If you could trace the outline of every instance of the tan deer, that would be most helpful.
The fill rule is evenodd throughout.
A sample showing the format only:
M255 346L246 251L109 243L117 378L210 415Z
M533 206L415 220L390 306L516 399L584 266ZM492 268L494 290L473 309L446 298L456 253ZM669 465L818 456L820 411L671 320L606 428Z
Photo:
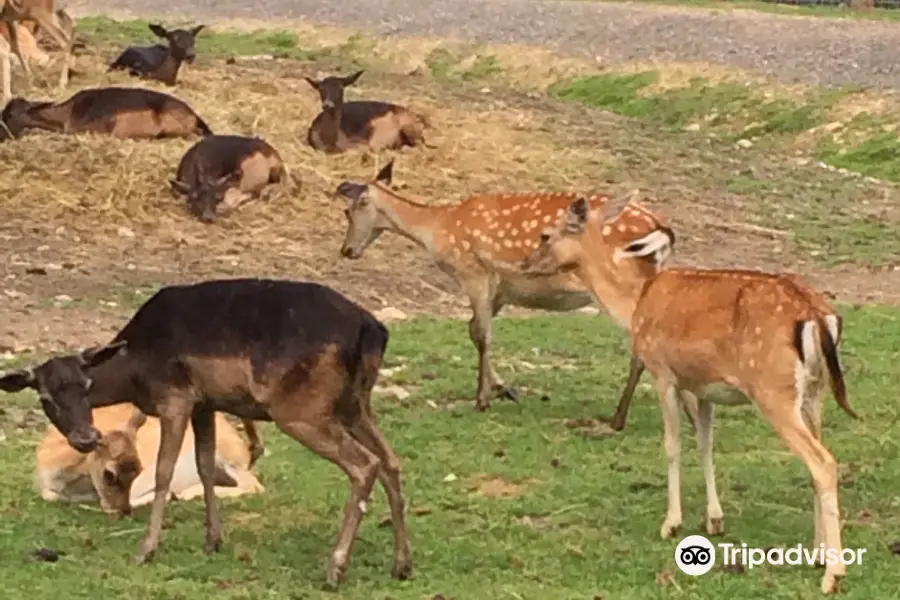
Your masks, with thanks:
M93 409L94 424L102 434L101 442L94 451L84 454L74 449L56 427L49 425L45 436L36 448L35 483L41 498L50 501L81 503L99 501L103 511L116 516L128 515L132 508L150 504L154 496L156 463L161 437L159 418L147 416L129 404L119 404ZM250 444L244 440L222 413L216 416L216 476L215 492L218 497L230 497L264 492L264 488L252 471L255 461L263 453L254 422L244 422ZM172 496L180 500L187 500L202 496L202 483L196 466L194 437L191 431L187 431L176 464L175 473L170 487Z
M542 230L562 216L576 195L572 193L532 193L476 195L450 206L428 206L404 197L391 189L393 160L369 183L342 182L335 192L345 200L348 227L340 255L352 259L360 258L367 247L385 231L392 231L410 239L426 251L440 268L455 279L469 299L473 313L468 332L480 356L475 408L486 411L494 394L518 401L518 391L505 385L493 367L491 359L492 334L491 320L506 305L555 311L571 311L592 303L591 291L571 274L559 274L540 279L526 277L519 268L519 262L538 246ZM637 239L660 226L654 217L647 213L633 218L626 216L621 219L622 239ZM628 403L641 374L642 367L629 373L629 382L612 423L612 427L620 431L624 426ZM593 201L605 200L605 196L595 195ZM619 320L619 325L625 327L627 322Z
M10 51L17 56L27 77L31 77L32 73L27 58L27 52L23 50L19 37L19 23L31 22L35 25L34 35L36 29L46 32L59 46L63 52L62 65L59 80L59 87L64 88L68 85L71 54L74 44L76 24L74 18L64 9L54 10L54 0L5 0L0 8L0 22L6 24L10 42L6 45L4 40L0 42L0 66L3 70L2 74L3 84L3 103L8 102L12 96L10 82Z
M538 276L568 272L578 277L617 318L630 324L634 355L653 375L662 407L666 451L668 456L668 511L660 532L663 538L671 538L682 524L680 481L679 403L696 402L696 432L707 493L706 530L711 536L724 533L724 519L716 489L712 453L713 404L754 403L791 451L800 456L811 472L814 489L815 550L824 546L828 554L841 551L837 462L821 441L822 396L827 380L840 407L856 419L857 415L849 406L837 348L842 334L842 321L821 294L807 287L798 276L741 270L661 269L671 252L671 235L664 229L654 229L639 239L625 243L616 238L615 220L627 215L638 219L644 212L639 206L628 207L618 215L591 208L591 199L581 197L570 204L566 217L542 234L540 246L522 263L523 270ZM820 586L824 593L836 592L847 567L821 553L819 559L828 563ZM715 393L724 388L731 396Z

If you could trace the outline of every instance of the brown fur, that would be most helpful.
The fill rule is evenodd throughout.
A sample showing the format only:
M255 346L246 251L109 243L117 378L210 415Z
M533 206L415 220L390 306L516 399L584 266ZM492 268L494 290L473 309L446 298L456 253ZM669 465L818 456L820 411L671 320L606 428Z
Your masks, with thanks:
M608 238L613 216L591 208L588 200L581 198L571 204L565 221L545 232L541 245L522 266L540 274L569 270L594 291L596 298L628 323L633 337L633 354L655 378L663 415L669 470L668 512L660 532L664 539L675 535L682 523L680 488L679 404L692 406L707 489L707 533L714 536L724 532L724 518L716 490L712 454L712 417L714 404L754 403L791 451L800 456L811 472L815 490L815 546L841 550L836 461L821 441L821 398L825 381L829 380L839 406L852 416L857 416L849 406L837 353L842 322L821 293L810 288L796 275L729 269L658 269L671 252L671 236L661 229L626 245ZM834 593L847 567L839 563L827 566L820 586L824 593ZM727 398L713 394L719 388L740 393Z
M82 454L71 447L64 436L53 425L49 425L45 436L36 449L35 482L41 497L49 501L77 502L98 501L104 511L118 517L128 515L133 507L148 504L152 496L153 480L160 439L160 423L156 417L144 417L134 424L136 409L129 404L120 404L93 409L94 423L103 436L98 448L87 454ZM251 471L262 452L254 423L249 422L248 438L257 442L248 445L222 414L216 416L216 444L217 466L230 481L220 481L216 487L216 496L232 496L262 492L263 488ZM190 469L194 462L194 441L192 431L187 431L179 456L179 461L186 461L190 467L171 485L172 495L182 500L194 498L203 490L196 468Z
M144 303L111 343L75 354L55 357L39 365L0 375L0 391L15 392L28 388L36 390L46 415L76 450L85 454L96 449L100 436L92 423L91 408L121 403L127 397L142 413L160 418L161 433L156 469L156 486L147 530L134 560L140 563L151 559L159 545L165 508L180 448L189 423L195 437L195 455L204 495L207 552L218 551L221 543L221 524L214 489L216 425L215 412L226 412L244 419L272 421L283 431L319 455L341 467L350 480L350 496L325 578L333 586L342 579L374 481L379 479L387 495L394 532L394 577L408 579L412 568L399 461L375 423L369 402L389 339L388 330L366 310L330 288L310 282L244 278L165 287Z
M384 231L391 231L412 239L429 253L442 270L453 276L469 299L473 314L469 324L469 335L478 352L479 368L475 408L481 410L489 409L492 395L502 395L517 400L517 390L506 386L493 367L491 358L492 318L506 305L556 311L571 311L588 305L593 301L587 288L569 273L540 278L526 277L517 264L538 246L542 229L562 218L568 205L577 196L573 193L539 193L485 194L472 196L455 205L429 206L408 199L390 189L393 166L392 161L371 181L365 184L344 181L336 190L347 205L348 226L341 252L344 257L358 260L369 245ZM633 240L656 226L657 222L649 212L646 219L623 220L624 230L615 234ZM617 429L624 428L625 411L618 411L612 425ZM625 407L635 387L628 386L619 405ZM591 197L598 202L608 201L607 196L598 194ZM629 378L640 378L640 371L631 371Z
M307 77L306 81L319 92L323 109L314 119L307 132L307 142L315 149L329 153L339 153L355 147L364 146L376 153L386 150L398 150L406 146L413 147L422 144L427 146L424 136L424 128L429 126L429 118L397 104L378 101L344 101L344 88L353 84L364 71L360 71L348 77L328 77L320 81Z
M58 86L63 89L68 85L70 63L75 37L75 19L64 9L54 10L53 0L5 0L0 8L0 21L7 25L6 33L9 34L9 43L0 38L0 76L2 80L3 103L7 103L12 97L10 82L10 53L16 54L27 76L31 78L31 71L27 58L27 48L23 48L19 38L19 23L31 23L30 33L34 36L38 30L45 32L56 42L64 53Z
M153 139L177 137L207 136L212 134L209 128L188 104L173 96L147 89L107 87L81 90L63 102L37 102L16 98L10 101L3 110L2 119L10 136L18 137L27 129L33 128L69 134L88 133L107 134L118 138Z
M170 182L174 191L186 196L188 207L195 216L207 223L215 221L217 210L231 212L244 202L260 196L267 185L280 182L286 174L283 160L273 147L260 138L230 135L209 136L198 142L187 151L180 162L175 179Z

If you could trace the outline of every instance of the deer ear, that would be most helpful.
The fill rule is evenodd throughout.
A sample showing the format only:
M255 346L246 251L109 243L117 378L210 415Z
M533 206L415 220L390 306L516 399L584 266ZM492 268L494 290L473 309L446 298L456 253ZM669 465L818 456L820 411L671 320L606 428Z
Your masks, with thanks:
M0 390L12 393L18 392L26 388L33 388L36 383L36 378L32 369L20 369L4 374L0 375Z
M570 205L567 212L566 223L566 228L567 232L577 234L583 232L588 218L590 208L588 199L582 196L577 198Z
M316 80L306 76L304 76L305 81L312 87L317 90L319 90L319 82Z
M138 431L147 421L147 415L137 407L135 406L125 428L126 433L132 436L136 435Z
M206 27L206 26L202 24L195 27L190 30L192 37L196 37L198 33Z
M107 345L90 348L83 351L78 355L79 361L82 366L93 367L103 363L110 359L124 349L127 344L127 340L121 340Z
M342 82L345 87L349 86L354 84L364 72L364 70L361 70L351 75L343 78L342 77Z
M164 38L168 36L168 31L161 25L152 23L147 26L151 31L159 37Z
M376 181L385 185L390 185L392 181L392 176L394 160L393 159L380 170L376 177Z
M190 191L190 186L182 181L175 179L169 181L170 185L174 191L183 194L188 194Z

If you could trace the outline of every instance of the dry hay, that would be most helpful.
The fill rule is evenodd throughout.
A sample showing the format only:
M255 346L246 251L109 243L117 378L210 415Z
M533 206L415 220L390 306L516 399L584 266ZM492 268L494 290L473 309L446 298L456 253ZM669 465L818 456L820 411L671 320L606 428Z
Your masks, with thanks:
M342 179L364 179L375 175L375 163L363 150L331 156L315 152L305 144L306 128L319 109L318 95L302 78L320 71L320 65L285 60L245 61L230 65L221 60L203 60L183 72L177 89L132 78L122 73L105 73L110 52L79 55L75 67L80 74L64 92L54 87L54 73L39 73L31 91L17 74L13 89L31 99L63 99L82 88L109 85L139 86L172 93L188 102L216 132L262 136L280 151L293 181L271 189L267 200L252 202L208 227L188 214L183 200L171 193L169 183L183 154L196 140L118 140L105 136L29 132L22 139L0 144L0 217L8 231L32 230L39 240L80 263L122 270L124 255L136 271L176 277L194 277L240 273L258 275L275 274L327 281L375 307L389 303L388 295L399 295L420 306L436 300L460 305L454 284L433 267L425 254L397 236L384 236L360 262L338 259L345 226L342 208L331 194ZM441 98L440 87L422 78L370 73L347 91L348 99L378 98L412 106L428 113L434 127L425 136L440 149L407 149L396 155L395 184L427 203L452 203L470 194L501 190L564 190L594 187L607 155L591 147L569 148L546 128L544 113L514 107L488 93ZM17 251L23 241L4 244ZM379 160L386 163L392 153L384 153Z

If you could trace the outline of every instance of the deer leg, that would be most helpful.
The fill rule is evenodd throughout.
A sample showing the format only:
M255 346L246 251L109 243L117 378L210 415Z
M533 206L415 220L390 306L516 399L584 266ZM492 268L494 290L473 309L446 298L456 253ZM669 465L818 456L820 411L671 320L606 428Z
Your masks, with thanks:
M392 574L396 579L409 579L412 574L412 559L405 517L405 502L402 490L400 461L374 422L367 417L363 417L353 428L353 433L357 440L376 456L380 461L378 477L385 491L390 508L392 525L394 533L395 559Z
M842 549L839 517L838 484L837 463L832 455L816 437L795 409L796 404L780 394L761 396L758 403L763 414L777 432L789 449L803 460L811 474L817 499L821 531L826 551L835 551L839 558ZM837 592L840 579L846 575L846 565L839 560L832 564L826 564L825 573L821 582L821 591L826 594ZM804 402L805 390L797 389L797 401Z
M216 469L215 458L216 434L215 411L206 409L195 408L191 417L191 424L195 438L195 456L197 469L202 483L205 508L205 518L206 538L204 549L206 553L218 552L221 544L221 523L215 494L214 479Z
M682 523L682 516L680 486L680 452L678 391L674 383L666 380L658 380L657 387L662 409L664 425L664 442L668 464L668 506L666 518L661 528L661 537L666 540L676 534Z
M801 410L801 415L805 424L816 439L821 441L821 418L822 392L819 388L805 398ZM814 548L819 548L821 544L825 544L825 525L819 495L815 493L814 504L814 520L815 518ZM817 566L825 566L825 557L823 556L817 560ZM813 480L813 486L815 490L815 485Z
M4 46L0 41L0 69L2 69L2 73L0 73L0 77L2 77L2 85L3 103L4 105L12 99L11 84L11 67L10 52L8 47L1 47ZM0 126L6 127L5 123L0 122ZM0 139L2 139L2 135L0 135ZM7 129L6 133L9 133Z
M18 21L7 21L10 38L10 42L11 48L18 58L25 73L28 78L32 78L32 72L29 65L21 51L19 43L18 32Z
M139 564L149 561L159 545L165 506L170 492L170 487L175 465L183 442L189 416L175 412L160 416L161 436L156 468L154 496L147 531L134 558L135 562Z
M250 420L242 420L245 432L249 442L250 456L250 462L248 466L248 470L252 469L259 458L265 454L265 447L254 421Z
M629 368L629 373L625 388L622 393L614 416L609 420L611 428L616 431L621 431L625 425L630 404L639 381L645 369L643 362L637 356L632 355Z
M724 516L717 493L713 456L713 428L714 406L709 400L699 399L695 397L697 406L696 436L702 465L707 497L706 526L708 535L722 535L724 531ZM691 392L683 391L682 396L694 396Z
M349 558L366 505L379 470L379 460L375 455L354 439L346 429L339 422L309 423L302 421L294 421L286 422L276 419L276 423L281 430L324 458L338 465L349 476L351 487L350 497L345 507L341 530L326 573L326 584L335 587L342 579L349 562Z
M514 390L512 391L499 381L499 377L494 370L491 360L492 327L491 323L494 312L494 301L489 282L486 278L480 285L474 287L470 292L470 300L473 311L473 316L469 322L469 334L478 351L479 357L478 387L476 394L476 410L483 411L490 408L490 397L499 391L516 402L518 397Z
M59 25L51 20L41 19L40 24L43 29L49 33L54 40L60 47L63 53L62 66L58 84L61 89L67 86L69 77L70 59L73 50L75 34L74 36L74 29L71 35L66 33Z

